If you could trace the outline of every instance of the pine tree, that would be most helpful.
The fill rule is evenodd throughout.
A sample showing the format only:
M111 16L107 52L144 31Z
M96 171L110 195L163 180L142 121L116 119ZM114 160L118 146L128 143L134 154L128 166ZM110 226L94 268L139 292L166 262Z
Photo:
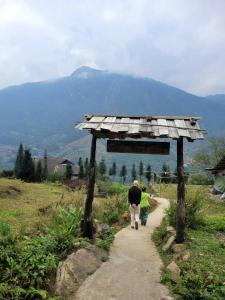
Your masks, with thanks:
M32 158L31 153L29 149L25 149L24 154L23 164L22 171L22 179L25 181L30 182L34 181L35 177L35 170L34 163Z
M88 158L85 159L84 168L84 177L86 178L88 175L89 163Z
M161 178L161 182L165 183L169 183L171 180L171 175L169 166L164 162L164 163L162 167Z
M142 180L143 173L144 171L143 163L144 162L140 161L139 168L139 172L140 180Z
M78 162L79 168L79 177L80 179L84 178L84 170L83 161L81 157L80 157Z
M116 162L114 161L112 165L112 175L115 176L116 176L117 170Z
M121 177L123 181L123 185L125 183L127 174L127 170L125 165L123 165L120 172L120 177Z
M66 174L65 175L66 179L71 179L72 175L73 175L72 164L68 163L67 162L66 169Z
M101 177L104 177L105 173L106 175L107 169L104 158L100 161L98 168L99 168L99 173Z
M17 153L15 165L14 169L15 177L17 178L21 178L23 169L23 165L24 153L24 148L22 142L19 146Z
M133 164L132 167L131 174L132 180L135 180L137 176L135 164Z
M40 182L42 181L43 172L41 162L41 160L38 160L35 172L35 181Z
M44 160L43 175L42 173L43 180L46 180L48 176L48 160L47 155L47 151L45 148L44 156Z
M152 175L151 169L151 165L149 163L146 170L145 176L148 182L148 185L150 183Z

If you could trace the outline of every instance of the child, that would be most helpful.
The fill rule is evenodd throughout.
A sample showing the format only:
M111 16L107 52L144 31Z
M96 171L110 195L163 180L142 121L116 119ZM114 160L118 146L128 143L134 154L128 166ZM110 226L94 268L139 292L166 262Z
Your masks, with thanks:
M148 209L150 205L149 206L150 195L146 192L146 188L144 187L143 186L142 190L140 206L140 215L141 225L146 226L148 215Z

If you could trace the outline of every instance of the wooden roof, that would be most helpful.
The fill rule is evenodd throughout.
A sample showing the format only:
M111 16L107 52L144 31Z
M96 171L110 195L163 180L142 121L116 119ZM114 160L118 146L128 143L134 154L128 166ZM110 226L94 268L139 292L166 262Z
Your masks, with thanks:
M216 172L225 170L225 154L221 159L214 167L210 168L206 168L206 170L211 171L214 173L216 173Z
M205 130L200 129L198 122L199 118L198 117L172 116L126 116L104 115L89 115L85 115L85 120L77 124L76 127L81 130L85 129L90 130L99 137L106 138L124 138L128 137L133 138L140 138L144 137L151 138L165 138L179 139L180 137L184 137L191 141L199 139L203 139L203 131Z

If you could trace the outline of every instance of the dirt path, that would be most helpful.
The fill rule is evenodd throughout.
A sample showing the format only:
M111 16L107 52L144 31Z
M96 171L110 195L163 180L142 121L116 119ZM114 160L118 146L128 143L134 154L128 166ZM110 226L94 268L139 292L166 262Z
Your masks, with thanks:
M99 268L92 276L88 277L79 289L74 300L152 300L173 299L169 297L169 293L166 287L160 283L160 269L162 266L162 262L154 244L150 239L150 235L156 226L160 225L165 209L168 205L168 200L161 198L156 198L159 204L157 208L150 214L147 226L143 227L139 226L139 230L137 231L128 227L122 230L117 234L110 252L110 259Z

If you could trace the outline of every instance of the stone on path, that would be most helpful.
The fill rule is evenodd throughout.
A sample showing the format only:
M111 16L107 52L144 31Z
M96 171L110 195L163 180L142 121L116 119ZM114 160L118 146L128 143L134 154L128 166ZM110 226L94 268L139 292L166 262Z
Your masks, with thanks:
M181 271L177 264L173 261L167 266L167 268L171 273L171 277L174 282L177 282L178 281L180 277L180 273Z
M148 222L146 227L140 226L138 230L133 230L129 226L118 232L111 248L109 260L101 265L101 267L92 275L87 278L78 290L76 296L72 297L70 300L151 300L169 299L169 291L164 285L160 283L161 271L163 264L154 243L150 237L156 227L160 225L162 219L169 204L166 199L156 198L159 204L157 208L149 215Z
M166 243L162 248L163 251L166 251L170 249L172 245L175 240L175 236L171 236L171 238L170 236Z

